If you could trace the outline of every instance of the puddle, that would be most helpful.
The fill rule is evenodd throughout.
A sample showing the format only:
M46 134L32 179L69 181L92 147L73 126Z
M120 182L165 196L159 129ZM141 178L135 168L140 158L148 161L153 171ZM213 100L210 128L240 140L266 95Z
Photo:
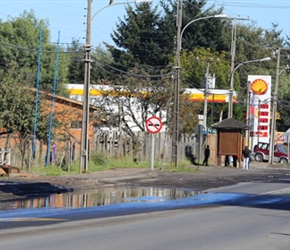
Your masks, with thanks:
M154 203L183 198L192 196L203 193L201 191L187 190L181 189L169 188L137 187L136 188L120 187L117 188L113 187L111 188L107 188L92 190L86 192L82 191L69 193L55 194L44 197L35 197L13 201L0 202L0 210L43 208L64 208L68 209L89 207L104 206L122 203Z

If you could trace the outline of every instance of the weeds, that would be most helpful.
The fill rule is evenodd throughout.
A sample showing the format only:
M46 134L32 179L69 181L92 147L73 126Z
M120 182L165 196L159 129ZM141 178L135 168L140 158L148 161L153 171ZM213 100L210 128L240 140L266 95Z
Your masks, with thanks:
M125 157L120 159L108 157L106 154L93 154L90 159L88 167L87 173L92 173L102 171L115 169L122 168L146 168L151 169L151 162L142 162L134 161L129 157ZM33 168L28 172L32 172L48 176L58 176L72 174L80 174L79 162L74 162L68 170L68 165L64 165L61 167L57 166L37 167ZM195 168L191 168L192 164L188 161L179 162L179 167L175 168L172 168L170 163L166 163L162 164L161 162L154 162L154 168L167 172L192 172L199 171Z

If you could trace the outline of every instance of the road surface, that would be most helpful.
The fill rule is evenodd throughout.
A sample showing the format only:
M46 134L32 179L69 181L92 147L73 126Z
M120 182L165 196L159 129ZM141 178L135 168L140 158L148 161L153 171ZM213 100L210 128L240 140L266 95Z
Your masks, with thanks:
M236 250L255 249L288 250L290 246L290 178L282 178L267 182L242 183L237 185L208 190L207 193L179 200L142 204L142 202L128 205L124 204L117 204L113 206L71 210L59 209L52 209L32 211L6 211L0 213L1 228L0 233L1 249L27 249L31 250L50 249L127 249L152 249L156 250L161 249Z

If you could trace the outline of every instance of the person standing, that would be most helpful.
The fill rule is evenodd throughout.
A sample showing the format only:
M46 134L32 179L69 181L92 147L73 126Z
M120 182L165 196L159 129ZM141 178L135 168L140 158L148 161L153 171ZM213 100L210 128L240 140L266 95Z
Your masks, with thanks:
M208 161L210 154L210 149L208 144L204 151L204 160L202 165L204 165L208 166Z
M249 169L250 157L251 152L248 147L249 146L245 146L245 148L242 152L243 158L243 169L247 170Z

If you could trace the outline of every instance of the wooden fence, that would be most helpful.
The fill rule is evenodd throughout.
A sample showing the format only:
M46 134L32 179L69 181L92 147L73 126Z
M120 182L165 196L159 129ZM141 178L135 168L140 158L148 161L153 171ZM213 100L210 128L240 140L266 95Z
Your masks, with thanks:
M10 165L11 163L11 148L0 148L0 165L6 165L4 164Z
M112 158L116 158L129 157L138 162L145 161L150 161L152 156L152 145L153 135L146 132L138 132L136 135L138 139L138 143L136 147L133 146L133 142L130 137L123 135L119 135L115 132L109 131L96 133L95 134L91 143L90 154L99 153L105 154ZM189 150L192 155L198 156L200 156L200 163L203 159L203 150L206 144L210 145L211 151L211 156L210 163L216 163L216 135L210 135L206 138L202 138L201 144L199 144L198 138L193 135L190 136L182 136L178 143L178 160L180 161L185 160ZM55 150L51 149L49 164L58 166L65 165L69 168L73 162L79 162L80 146L77 142L69 141L56 142L55 146ZM162 132L154 135L154 161L161 163L170 163L172 157L171 153L172 145L172 138L167 132ZM35 157L32 159L32 147L30 143L27 147L25 158L26 163L29 167L28 168L35 166L44 166L46 162L46 154L47 146L41 141L36 140L36 146ZM18 167L24 166L22 164L20 151L16 145L10 145L10 148L2 148L0 151L0 165L7 164ZM198 151L201 146L200 153Z
M140 132L136 133L139 142L136 153L134 152L132 139L125 136L119 136L116 132L108 131L95 133L93 140L92 152L100 153L104 153L112 157L121 158L119 157L128 156L137 161L150 161L152 154L152 145L153 135L146 132ZM182 136L178 143L178 159L183 161L186 157L186 151L189 149L192 154L196 156L200 155L200 160L203 159L203 150L206 144L209 144L211 149L211 162L215 163L216 161L215 157L216 153L216 142L217 138L216 135L210 135L206 138L202 138L200 145L197 137L193 135L189 136ZM170 162L172 156L171 152L172 148L172 137L165 132L154 134L154 157L156 161L163 162ZM201 146L201 151L197 152Z

